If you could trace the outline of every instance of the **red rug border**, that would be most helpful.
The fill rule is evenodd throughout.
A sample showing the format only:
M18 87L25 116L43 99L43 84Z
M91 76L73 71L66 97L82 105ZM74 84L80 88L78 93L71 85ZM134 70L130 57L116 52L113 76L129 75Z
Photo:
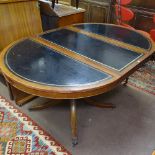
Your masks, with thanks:
M53 145L51 143L51 146L55 146L61 147L61 149L56 151L60 152L65 154L63 155L73 155L63 146L54 138L44 129L37 123L24 112L20 109L11 103L11 101L10 101L5 97L1 95L0 94L0 99L4 99L9 105L10 106L14 107L11 109L16 110L18 110L14 113L21 113L23 114L19 116L21 117L25 117L28 119L23 121L31 121L33 126L37 126L38 128L34 130L42 130L42 134L40 133L38 134L42 135L50 137L48 139L47 137L44 139L51 141L49 140L54 141L55 141L55 144Z
M135 85L130 82L128 82L128 84L129 86L137 88L137 89L149 94L154 95L155 95L155 93L152 92L144 89Z

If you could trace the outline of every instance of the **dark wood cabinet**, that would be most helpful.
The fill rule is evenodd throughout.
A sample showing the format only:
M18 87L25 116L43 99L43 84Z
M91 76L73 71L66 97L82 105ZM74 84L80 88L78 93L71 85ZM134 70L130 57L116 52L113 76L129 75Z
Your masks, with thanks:
M155 13L155 0L134 0L129 4L131 5L125 6L131 9L134 13L134 17L132 21L130 21L130 25L137 29L143 30L148 32L152 29L155 28L155 23L153 23L153 16ZM116 3L115 0L112 3L113 8L112 11L112 15L111 17L113 22L115 23L116 19L115 17L115 13L114 4Z
M80 2L79 5L79 7L85 9L86 11L84 17L84 21L87 22L89 21L89 17L88 13L89 11L89 7L88 3L84 2ZM74 5L74 4L73 3L73 5Z
M79 5L79 7L84 8L86 10L85 15L85 22L94 22L92 23L99 22L103 23L105 22L109 22L110 20L110 0L94 0L96 1L92 0L80 0ZM73 6L75 6L75 1L73 0L72 3Z
M131 4L129 5L134 6L140 8L147 9L151 10L150 9L154 10L155 8L155 1L153 0L146 0L148 1L144 0L133 0Z
M97 5L94 4L90 5L90 16L89 20L92 22L108 22L109 18L108 19L109 13L109 6L103 5Z
M153 14L155 14L155 10L154 12L147 12L139 11L135 11L135 18L132 22L132 24L136 29L140 29L148 32L152 29L155 28L155 23L153 23Z
M40 10L42 21L42 26L44 31L46 31L55 28L62 27L68 25L79 23L83 23L84 21L84 16L85 10L83 9L77 9L74 7L69 6L67 5L59 4L55 4L54 10L51 6L52 5L51 2L47 1L44 1L40 0L39 2Z

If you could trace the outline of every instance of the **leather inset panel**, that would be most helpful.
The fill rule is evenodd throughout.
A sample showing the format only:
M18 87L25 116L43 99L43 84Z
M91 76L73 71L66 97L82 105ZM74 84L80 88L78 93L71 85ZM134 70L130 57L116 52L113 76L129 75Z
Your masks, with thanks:
M43 45L33 41L27 39L13 46L8 52L5 57L5 61L8 68L15 74L23 78L24 79L38 83L47 85L66 86L72 86L87 85L103 80L107 80L105 79L111 78L111 76L105 73L95 69L87 65L61 54L56 52L53 50Z

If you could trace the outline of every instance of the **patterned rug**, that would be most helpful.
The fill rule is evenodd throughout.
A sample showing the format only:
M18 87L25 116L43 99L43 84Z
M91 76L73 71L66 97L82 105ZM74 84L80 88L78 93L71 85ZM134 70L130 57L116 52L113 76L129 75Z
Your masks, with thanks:
M140 68L133 74L129 77L129 82L128 84L137 88L141 90L149 93L155 95L155 61L148 61L144 66Z
M4 97L0 96L0 155L72 155L62 146L53 138L40 127L32 120L22 112L19 110L4 98Z

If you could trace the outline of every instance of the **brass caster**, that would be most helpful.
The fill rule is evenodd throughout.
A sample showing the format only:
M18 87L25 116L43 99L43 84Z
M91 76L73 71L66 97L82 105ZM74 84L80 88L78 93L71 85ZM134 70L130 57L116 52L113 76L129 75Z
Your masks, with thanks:
M78 143L78 138L76 137L74 138L72 138L72 146L75 147Z

